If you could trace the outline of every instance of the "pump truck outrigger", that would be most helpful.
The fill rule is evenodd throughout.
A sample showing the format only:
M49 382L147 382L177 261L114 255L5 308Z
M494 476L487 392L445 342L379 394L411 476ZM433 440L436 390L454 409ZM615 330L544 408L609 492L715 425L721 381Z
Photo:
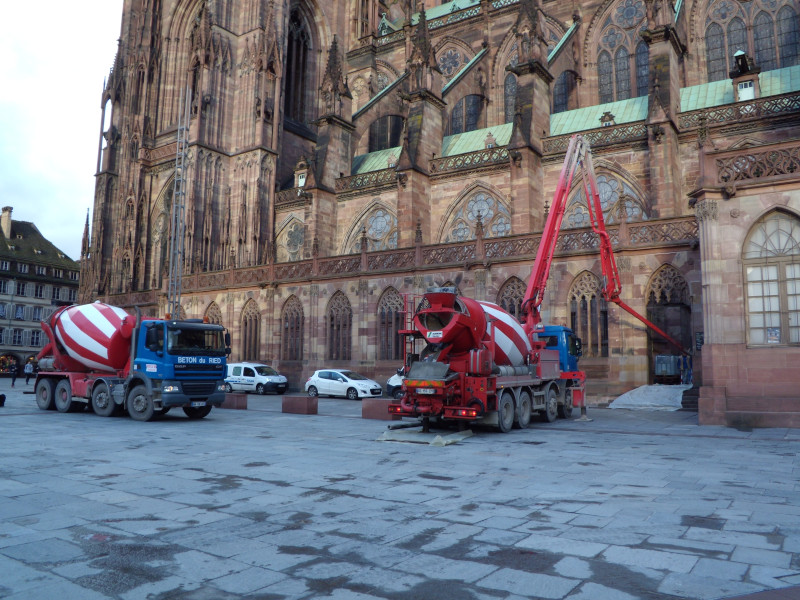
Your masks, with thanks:
M542 325L541 306L573 178L580 168L592 229L599 237L604 280L603 297L627 311L685 353L680 344L619 299L620 285L610 238L606 230L588 142L578 134L571 138L521 308L521 322L497 305L457 296L454 288L431 289L423 297L413 317L413 328L401 332L406 336L428 342L417 361L406 360L407 372L400 401L389 405L390 414L422 418L424 427L431 418L459 423L474 422L496 426L502 432L507 432L516 424L523 428L528 426L533 411L537 411L549 422L571 415L574 406L579 406L585 417L585 373L578 369L577 362L582 353L580 340L568 327Z
M124 408L134 420L147 421L165 414L173 407L180 407L190 419L201 419L208 415L213 406L220 406L225 398L226 357L230 351L230 336L222 326L203 322L199 319L181 320L142 318L137 307L136 318L119 307L96 303L61 308L41 324L50 341L37 356L40 369L35 382L36 403L43 410L55 409L64 412L85 408L87 404L99 416L109 416Z

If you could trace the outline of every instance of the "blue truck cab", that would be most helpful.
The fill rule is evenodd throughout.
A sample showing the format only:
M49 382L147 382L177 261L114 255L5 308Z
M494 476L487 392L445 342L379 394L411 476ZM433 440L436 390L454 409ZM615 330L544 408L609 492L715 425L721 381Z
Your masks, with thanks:
M208 414L212 407L221 405L225 399L226 358L230 351L230 336L221 325L205 323L198 319L177 321L153 319L144 319L139 322L132 341L131 369L124 381L113 382L106 380L116 404L124 404L132 417L138 420L150 420L154 415L163 414L173 407L181 407L190 418L202 418Z
M563 326L550 325L544 327L543 333L539 333L539 339L546 341L546 348L558 350L559 354L559 367L562 372L573 372L578 370L578 359L582 354L582 345L581 340L570 328Z

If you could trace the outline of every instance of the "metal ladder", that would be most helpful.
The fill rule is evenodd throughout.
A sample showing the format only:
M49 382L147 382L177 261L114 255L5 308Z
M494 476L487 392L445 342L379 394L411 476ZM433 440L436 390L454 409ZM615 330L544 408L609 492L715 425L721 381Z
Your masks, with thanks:
M169 273L167 301L167 312L171 319L180 319L182 287L182 277L184 265L185 223L184 215L185 209L185 179L184 174L190 114L190 91L188 87L181 95L179 106L175 174L173 186Z

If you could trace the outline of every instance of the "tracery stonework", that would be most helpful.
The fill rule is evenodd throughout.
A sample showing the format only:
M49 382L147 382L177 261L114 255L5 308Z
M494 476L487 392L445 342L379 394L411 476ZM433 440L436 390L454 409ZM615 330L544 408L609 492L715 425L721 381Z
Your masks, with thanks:
M676 265L687 286L682 326L693 340L720 322L746 322L741 245L752 225L776 208L800 215L800 181L795 140L800 139L800 39L797 4L791 0L700 0L692 3L610 0L573 3L506 0L426 5L428 17L398 2L202 2L183 0L144 1L123 6L119 51L99 101L103 109L93 212L82 258L82 297L161 315L169 263L181 93L187 90L190 103L184 169L186 225L182 302L188 317L219 319L233 337L231 360L265 360L289 376L290 391L299 391L311 371L338 363L381 381L397 370L396 319L409 319L426 288L448 282L466 296L502 304L518 315L572 133L581 133L591 144L604 218L616 255L623 301L644 311L645 293L667 287L661 265ZM593 378L589 402L600 402L650 381L655 359L647 335L611 303L601 311L599 241L591 228L579 176L572 182L542 310L548 322L586 325ZM694 354L694 379L699 387L717 355L744 365L753 355L745 340L726 330ZM760 68L753 99L736 101L731 71ZM721 422L731 386L710 380L707 418ZM781 398L791 391L769 383L769 393ZM738 43L751 60L733 58ZM743 407L756 401L737 397Z

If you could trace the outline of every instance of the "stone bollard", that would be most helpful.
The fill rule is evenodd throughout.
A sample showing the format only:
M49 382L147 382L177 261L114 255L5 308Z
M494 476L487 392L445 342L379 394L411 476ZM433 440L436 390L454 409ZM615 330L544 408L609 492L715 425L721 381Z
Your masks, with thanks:
M297 395L284 395L282 402L282 413L301 414L311 415L314 414L318 414L318 398L314 397Z

